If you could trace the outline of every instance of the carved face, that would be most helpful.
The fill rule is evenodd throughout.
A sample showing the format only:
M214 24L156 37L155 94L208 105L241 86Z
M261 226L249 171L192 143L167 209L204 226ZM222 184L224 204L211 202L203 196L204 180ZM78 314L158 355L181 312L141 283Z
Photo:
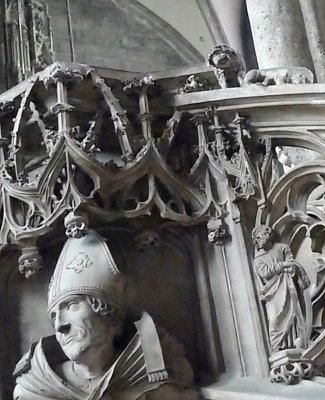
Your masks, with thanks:
M254 233L254 242L258 250L266 247L271 241L271 233L266 229L260 229Z
M229 54L222 52L224 53L217 53L212 57L212 61L215 66L220 68L224 68L230 65L231 63L231 58Z
M99 350L105 346L112 345L116 330L115 326L111 324L108 318L94 312L92 307L85 296L79 295L73 295L67 297L51 309L50 314L50 318L55 329L57 339L63 351L70 360L75 361L84 361L94 356Z

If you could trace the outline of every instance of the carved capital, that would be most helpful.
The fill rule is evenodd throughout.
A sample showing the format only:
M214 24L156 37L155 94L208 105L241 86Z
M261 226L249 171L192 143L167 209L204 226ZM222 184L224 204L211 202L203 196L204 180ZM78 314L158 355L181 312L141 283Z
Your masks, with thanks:
M196 126L204 125L208 124L208 120L206 116L204 115L196 115L190 119L192 123Z
M59 114L61 112L69 112L73 110L74 108L74 107L68 104L64 103L57 103L51 107L51 112L55 115Z
M61 68L63 67L58 63L55 63L50 71L48 75L43 78L44 85L48 88L51 85L55 85L59 82L60 82L66 85L77 84L81 81L83 80L83 76L80 70L75 70L69 67L65 68Z
M152 94L155 88L156 89L157 87L155 81L153 80L151 76L146 76L142 78L135 78L132 80L124 82L124 86L123 91L128 95L137 95L146 93L148 94Z

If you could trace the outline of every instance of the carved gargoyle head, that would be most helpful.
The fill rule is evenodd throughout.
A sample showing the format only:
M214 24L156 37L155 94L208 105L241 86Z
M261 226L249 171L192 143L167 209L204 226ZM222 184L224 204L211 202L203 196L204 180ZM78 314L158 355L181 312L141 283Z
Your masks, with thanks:
M210 66L221 69L231 69L237 71L245 71L246 69L245 64L239 53L237 51L226 45L218 45L213 48L207 57L207 65Z

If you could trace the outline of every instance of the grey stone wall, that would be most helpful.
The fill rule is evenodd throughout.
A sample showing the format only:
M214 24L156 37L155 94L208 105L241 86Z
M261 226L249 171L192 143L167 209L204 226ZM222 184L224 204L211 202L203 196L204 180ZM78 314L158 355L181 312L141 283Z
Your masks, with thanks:
M146 71L161 70L177 66L203 61L203 57L175 30L144 7L135 1L89 0L70 0L68 8L65 0L48 0L49 13L51 17L54 43L55 60L72 61L99 66L132 71ZM69 18L71 30L69 30Z

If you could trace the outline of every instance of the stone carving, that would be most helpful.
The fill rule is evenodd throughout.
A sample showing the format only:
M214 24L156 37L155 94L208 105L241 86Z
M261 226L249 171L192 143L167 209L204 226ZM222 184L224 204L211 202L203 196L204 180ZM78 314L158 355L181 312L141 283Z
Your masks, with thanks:
M215 135L215 140L213 147L215 153L228 178L229 184L234 195L237 199L242 198L247 198L257 193L259 188L257 173L253 160L254 160L258 149L257 143L251 140L250 127L247 120L237 113L233 121L235 129L227 126L221 125L217 113L215 109L209 108L206 112L208 118L213 127L212 129Z
M218 45L213 48L209 54L207 58L207 65L214 67L214 72L219 84L222 89L227 88L233 87L237 87L241 86L245 75L246 69L245 63L237 51L231 48L226 45Z
M8 118L1 135L3 161L1 171L2 195L7 199L0 202L0 206L4 211L0 239L3 244L11 243L13 237L38 237L51 229L53 225L65 212L78 209L79 204L83 204L89 213L93 213L108 221L123 217L132 218L150 214L154 210L158 210L162 218L188 225L220 216L222 212L216 192L217 181L224 181L226 177L206 136L207 123L204 116L189 115L178 111L157 128L152 120L150 112L150 97L156 86L150 76L129 82L125 90L133 102L139 102L139 112L134 118L142 124L131 122L109 86L89 67L56 62L27 83L22 93L15 100L15 109L2 117ZM179 141L180 127L185 121L193 131L193 135ZM75 236L83 233L76 222L68 228L69 235ZM82 91L91 92L97 100L78 96ZM42 100L35 102L38 90L42 90ZM34 137L31 151L26 137ZM89 183L85 192L84 181ZM72 90L76 95L67 95ZM101 105L98 110L94 103Z
M48 12L48 8L46 2L39 0L32 0L30 5L31 11L32 26L33 36L33 66L35 71L42 69L49 65L53 62L53 51L52 34L50 22L50 18Z
M8 31L8 50L10 55L9 60L11 70L10 73L10 80L14 84L27 78L33 73L49 65L53 62L53 51L52 34L48 9L46 2L42 0L31 0L26 2L22 0L11 0L6 2L5 10L6 12L5 19Z
M180 90L180 92L188 93L200 91L205 90L209 90L210 86L207 81L201 78L194 75L190 75L183 86Z
M87 232L88 230L88 220L87 216L83 215L77 215L73 212L70 212L65 219L64 223L66 228L66 235L67 237L76 238L80 238L84 236Z
M209 243L216 245L220 245L224 244L226 240L230 238L229 230L226 224L220 219L212 219L208 222L207 226L208 230L208 239Z
M159 233L153 230L151 230L147 229L138 233L135 237L135 244L136 248L140 251L144 251L147 249L153 248L154 249L159 247L160 245L160 237Z
M5 19L8 31L8 43L9 61L11 69L10 74L10 79L13 85L27 78L31 75L30 43L29 38L29 31L27 21L27 11L25 2L21 0L15 0L13 1L5 2Z
M55 62L51 67L48 74L43 77L44 84L48 89L50 85L56 85L59 81L66 86L70 86L78 83L83 80L83 76L82 72L78 69L74 69L70 67L63 68L59 62ZM54 109L53 112L55 113L61 111Z
M23 247L21 256L19 257L18 261L19 267L19 271L27 278L31 277L41 269L43 261L41 256L40 256L38 248L34 246L35 247Z
M254 261L254 267L257 277L261 301L265 302L268 324L269 337L272 353L287 349L306 349L309 342L311 331L310 311L311 307L309 294L305 291L310 285L310 281L304 269L294 258L288 245L281 243L275 243L273 236L273 231L269 226L262 225L255 228L252 235L256 249Z
M311 379L313 375L314 370L311 361L303 358L300 349L291 349L289 350L284 350L274 354L270 358L271 367L270 372L270 378L271 382L275 383L279 383L294 384L298 382L303 379Z
M302 84L313 83L314 79L313 73L308 69L304 67L283 67L281 68L259 69L255 69L248 71L243 81L243 85L258 84L265 86L287 84Z
M163 400L195 400L200 397L192 387L192 370L178 343L164 331L156 327L150 315L144 312L139 320L134 322L125 320L126 303L124 281L103 238L93 231L89 231L86 235L80 238L69 238L62 251L49 286L48 301L48 312L55 331L55 336L43 338L29 350L17 365L15 372L16 382L14 393L14 399L34 400L36 396L43 399L117 399L134 400L138 399ZM77 268L67 268L77 257L87 259L87 266L81 271ZM86 264L79 262L80 268ZM132 328L131 335L127 333ZM131 326L126 328L127 322Z

